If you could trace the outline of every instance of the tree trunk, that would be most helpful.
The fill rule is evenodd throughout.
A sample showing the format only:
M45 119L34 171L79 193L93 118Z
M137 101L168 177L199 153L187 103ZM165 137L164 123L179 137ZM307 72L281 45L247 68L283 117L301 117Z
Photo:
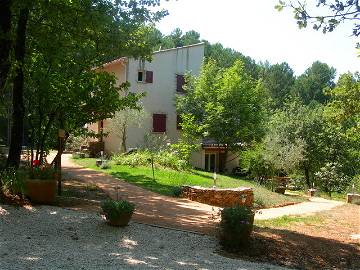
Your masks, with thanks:
M24 73L25 53L26 31L29 14L29 8L24 8L20 10L18 22L16 37L15 54L15 58L17 66L15 72L15 76L13 84L13 96L12 105L13 109L11 130L11 134L9 151L9 155L7 161L7 167L12 167L19 168L23 139L24 115L24 102L23 98L24 92Z
M304 165L304 172L306 183L308 187L308 188L312 188L310 181L310 176L309 167L306 165Z
M0 93L2 93L9 71L10 67L10 61L9 61L12 42L11 41L11 35L10 37L11 31L11 0L1 0L0 3Z
M122 129L123 129L122 131L122 135L121 139L122 139L121 145L121 149L119 150L123 153L126 153L127 149L126 144L126 123L124 123Z

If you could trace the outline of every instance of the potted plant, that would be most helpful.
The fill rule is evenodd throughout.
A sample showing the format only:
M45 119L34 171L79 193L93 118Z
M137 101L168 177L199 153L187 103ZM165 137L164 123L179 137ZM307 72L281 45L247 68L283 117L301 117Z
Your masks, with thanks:
M135 205L125 200L107 200L103 202L102 201L101 207L106 218L106 219L110 225L115 226L122 227L128 225L129 222L135 209Z
M220 232L219 230L220 244L226 249L235 250L240 248L247 244L248 244L253 227L254 217L254 212L249 208L245 206L237 205L239 206L225 208L221 211Z
M47 204L51 204L55 201L56 190L57 184L56 186L55 171L49 164L44 165L40 165L40 163L34 161L32 167L29 172L28 178L26 181L26 193L30 200L35 203Z

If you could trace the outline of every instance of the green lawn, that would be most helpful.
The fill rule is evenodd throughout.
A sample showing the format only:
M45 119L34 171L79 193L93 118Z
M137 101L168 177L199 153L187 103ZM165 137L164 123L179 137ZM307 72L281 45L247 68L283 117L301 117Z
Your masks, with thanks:
M155 168L155 177L156 181L153 181L151 167L131 167L110 163L111 168L104 170L98 168L95 164L95 159L86 158L84 159L73 159L78 164L108 174L125 181L142 187L149 190L165 195L173 196L175 188L183 185L187 185L207 187L213 187L213 177L212 173L205 172L197 170L185 171L187 172L181 171L182 172L161 168ZM282 195L273 192L259 185L252 181L244 180L239 178L222 175L217 175L217 188L226 188L247 187L254 188L255 201L254 206L258 208L266 208L283 205L291 203L304 201L306 198L299 196Z

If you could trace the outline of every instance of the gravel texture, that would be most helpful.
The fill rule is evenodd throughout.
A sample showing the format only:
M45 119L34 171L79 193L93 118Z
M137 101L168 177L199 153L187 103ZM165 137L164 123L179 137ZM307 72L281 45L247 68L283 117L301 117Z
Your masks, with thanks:
M48 206L39 206L31 208L24 208L4 205L0 205L0 269L102 269L285 269L280 267L266 264L255 263L223 257L214 252L219 248L216 239L207 236L155 227L136 223L131 223L129 227L121 228L110 227L104 222L99 214L84 212L78 212L61 208Z

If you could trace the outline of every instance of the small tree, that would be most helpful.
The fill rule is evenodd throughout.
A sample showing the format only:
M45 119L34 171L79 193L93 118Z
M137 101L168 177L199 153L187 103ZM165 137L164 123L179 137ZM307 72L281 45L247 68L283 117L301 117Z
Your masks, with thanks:
M166 135L164 134L155 134L149 133L144 136L144 142L142 146L143 150L147 151L150 153L153 178L154 181L156 181L155 177L154 166L154 159L156 155L160 152L164 150L168 147L169 141Z
M125 153L127 150L126 142L127 138L127 129L129 125L132 125L140 128L143 122L142 119L146 118L147 114L143 108L134 109L128 108L121 111L116 112L114 116L110 121L109 132L110 132L120 138L121 141L119 147L121 153Z
M348 185L349 179L342 174L339 169L341 169L340 168L339 164L335 163L327 162L324 167L320 168L320 171L316 172L315 174L317 181L318 179L319 184L324 191L328 193L331 198L332 193L336 191L340 191Z

